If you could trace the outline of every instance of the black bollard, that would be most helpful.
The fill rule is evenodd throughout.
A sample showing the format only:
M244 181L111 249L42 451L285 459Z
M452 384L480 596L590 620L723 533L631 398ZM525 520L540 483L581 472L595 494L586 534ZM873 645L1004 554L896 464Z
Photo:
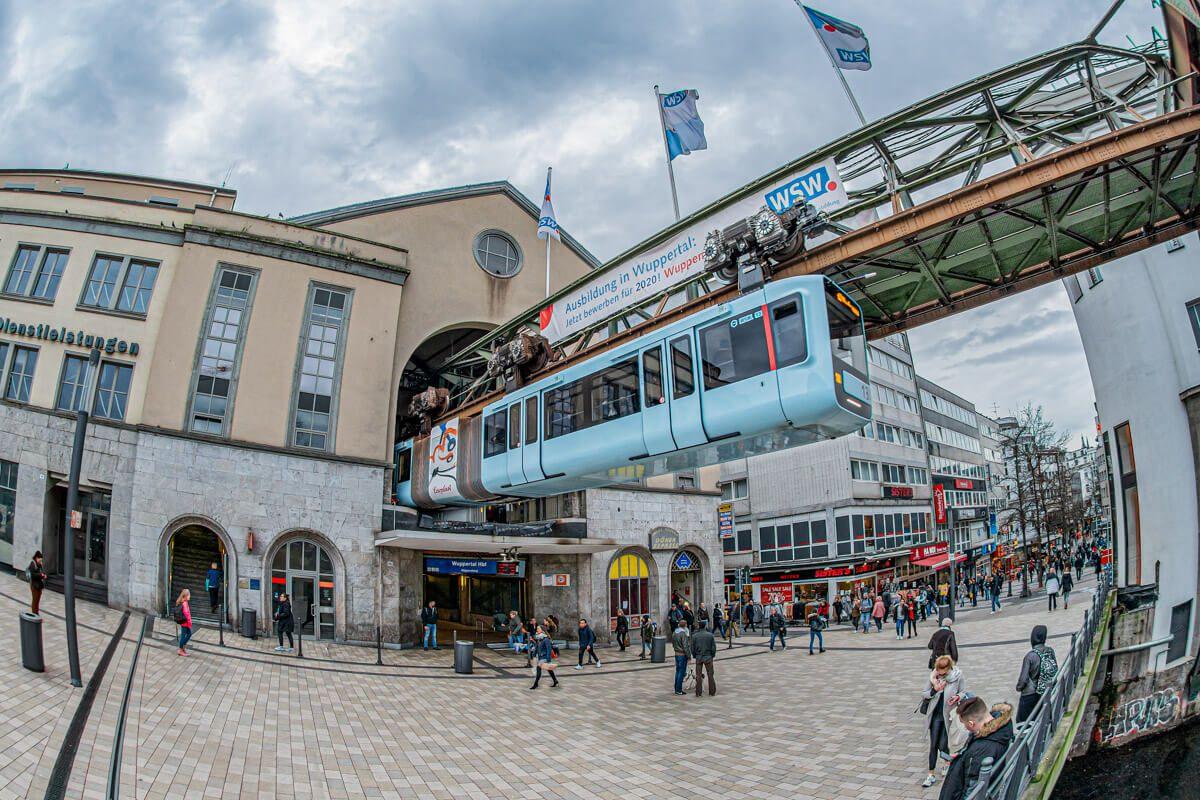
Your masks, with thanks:
M219 631L219 645L224 648L225 645L223 635L223 608L222 612L218 619Z
M298 646L297 657L303 658L303 637L302 626L296 630Z
M382 667L383 663L382 656L381 633L381 628L377 625L377 665Z

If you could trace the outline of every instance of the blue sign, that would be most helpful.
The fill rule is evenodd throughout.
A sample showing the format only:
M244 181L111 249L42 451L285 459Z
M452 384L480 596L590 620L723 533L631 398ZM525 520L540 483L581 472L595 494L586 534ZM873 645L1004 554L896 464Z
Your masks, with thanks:
M495 559L483 559L467 558L463 559L439 557L425 557L425 573L430 574L459 575L492 575L521 578L525 577L525 561L502 561Z
M261 584L260 579L251 578L249 582L249 588L252 590L260 590Z
M680 551L675 557L673 565L673 569L684 571L696 569L697 565L693 556L686 551Z
M800 201L811 201L837 188L837 182L831 179L827 167L823 165L811 171L800 175L784 186L772 190L764 196L772 211L780 215Z

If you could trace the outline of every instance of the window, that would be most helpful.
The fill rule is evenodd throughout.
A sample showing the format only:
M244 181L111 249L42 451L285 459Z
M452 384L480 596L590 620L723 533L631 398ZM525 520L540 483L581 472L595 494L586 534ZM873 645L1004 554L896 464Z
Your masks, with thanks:
M1198 348L1200 348L1200 297L1189 302L1185 306L1192 329L1195 340Z
M803 362L807 357L807 345L802 310L802 302L799 295L775 302L770 308L771 318L770 326L772 333L777 367L781 368Z
M846 556L851 554L851 533L849 516L840 516L835 518L836 556Z
M59 410L70 411L78 411L82 406L86 389L88 366L88 358L83 356L68 354L65 357L59 387L56 406Z
M927 421L925 425L928 440L976 453L982 453L982 448L978 439L966 435L958 431L941 426Z
M876 436L878 440L890 443L898 443L899 436L896 427L880 422L876 422Z
M949 475L984 480L988 477L985 465L976 465L938 456L930 456L929 460L931 469L934 474Z
M507 234L497 231L485 231L476 237L474 248L475 259L480 267L493 276L506 278L516 275L521 267L521 253L515 242Z
M748 495L748 480L744 478L721 483L720 487L723 501L731 501L745 499Z
M675 476L676 478L676 489L695 489L695 479L694 475L689 475L679 474Z
M507 446L507 413L502 409L486 416L484 420L484 457L491 457L506 452Z
M150 204L171 207L179 207L179 200L175 198L163 196L151 195L147 202Z
M339 378L341 354L344 340L344 329L350 303L350 295L348 291L313 285L310 290L310 302L305 333L302 338L293 432L293 442L296 446L323 450L327 449L334 430L336 388Z
M1094 267L1086 269L1086 273L1089 283L1089 288L1093 288L1101 282L1103 281L1102 273L1099 267Z
M192 431L220 435L224 432L228 418L229 404L233 398L241 348L255 284L255 273L222 266L217 272L199 356L189 426Z
M896 358L873 347L868 347L869 357L872 364L901 376L911 381L914 376L912 366Z
M538 436L538 396L533 396L525 399L525 419L526 431L525 442L527 445L536 443Z
M609 577L610 603L609 602L610 621L615 623L618 610L622 611L631 621L640 619L641 615L651 613L649 586L649 569L644 559L634 553L625 553L614 558L610 566Z
M913 413L919 413L918 405L915 397L881 384L873 383L872 388L876 399L881 403L895 407Z
M18 471L18 463L0 459L0 562L12 566L13 557L12 552Z
M5 383L4 396L8 399L23 403L29 402L31 386L39 352L33 348L18 346L11 346L12 352ZM0 359L7 347L0 349Z
M1134 449L1130 427L1127 422L1114 428L1113 433L1117 443L1118 467L1125 533L1125 551L1127 555L1125 563L1127 585L1136 585L1141 583L1140 503L1137 482Z
M908 466L907 471L908 483L912 485L929 485L929 479L927 469L918 467Z
M637 358L630 358L613 366L565 385L545 391L546 440L637 413L639 405Z
M905 479L905 468L901 465L882 463L881 468L884 482L896 484L904 483Z
M737 551L742 552L751 551L753 547L752 529L748 527L743 528L739 528L736 535L737 541Z
M770 368L764 325L762 321L763 313L761 309L700 329L701 361L705 388L711 390L767 372Z
M125 419L132 372L132 366L110 362L101 362L96 394L92 413L98 417L120 421Z
M1063 283L1073 304L1077 302L1083 297L1083 291L1077 275L1070 275L1062 279Z
M508 410L509 415L508 430L509 437L508 446L511 451L520 447L521 439L521 405L518 403L510 406Z
M23 244L18 246L4 286L4 294L27 297L53 302L68 259L69 251L65 249Z
M643 352L642 359L644 390L643 402L645 409L662 403L665 399L662 380L662 365L661 346L656 346Z
M672 363L673 391L673 398L678 399L692 394L694 390L694 368L692 354L692 346L690 337L684 336L671 341L670 346Z
M126 256L106 254L96 254L80 302L81 306L121 312L139 316L146 315L157 276L160 268L158 262Z
M973 427L977 426L977 417L975 412L934 394L924 389L920 389L921 404L938 413L964 423Z
M1187 647L1190 627L1192 604L1192 599L1173 607L1172 611L1170 632L1173 638L1169 644L1166 659L1168 663L1184 657L1187 653Z
M396 482L401 483L407 482L411 480L411 471L412 453L411 449L404 449L399 451L397 455ZM392 526L389 530L396 526Z
M850 463L851 467L851 476L853 480L872 481L879 482L879 465L875 462L856 460L852 459Z

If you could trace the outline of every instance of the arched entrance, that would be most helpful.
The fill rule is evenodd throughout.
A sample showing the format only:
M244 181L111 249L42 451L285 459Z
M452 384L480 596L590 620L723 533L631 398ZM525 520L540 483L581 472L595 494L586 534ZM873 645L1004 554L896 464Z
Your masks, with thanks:
M165 606L169 609L184 588L189 589L192 597L190 608L194 619L216 624L223 608L228 608L229 578L226 547L221 537L211 528L198 522L190 522L177 527L166 541L166 591ZM210 570L215 564L220 576L216 586L210 591L207 585Z
M435 332L416 347L405 365L397 392L397 441L413 435L412 422L408 417L409 404L413 396L429 387L448 388L453 394L486 373L487 353L477 353L451 370L445 368L446 362L461 355L466 347L494 326L479 322L463 322Z
M630 549L621 552L612 558L609 571L609 615L610 625L614 627L618 609L622 610L630 619L632 626L636 627L642 614L652 614L651 601L653 596L650 565L654 562L645 558L640 552Z
M701 556L694 550L690 548L683 548L676 551L672 557L670 573L672 600L677 597L695 607L698 603L707 600L703 595L703 570Z
M282 593L287 593L291 600L297 630L306 636L331 640L336 637L337 587L334 560L325 546L308 537L290 539L277 548L270 563L271 611L272 619Z

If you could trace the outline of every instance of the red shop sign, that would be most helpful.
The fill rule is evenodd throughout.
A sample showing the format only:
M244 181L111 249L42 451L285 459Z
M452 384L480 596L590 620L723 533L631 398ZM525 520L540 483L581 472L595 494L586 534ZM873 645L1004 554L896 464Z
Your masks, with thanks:
M883 496L886 498L912 498L914 495L914 488L906 486L899 486L883 485Z
M935 556L948 553L948 542L934 542L934 543L912 547L910 550L910 561L916 561Z
M935 520L938 524L945 524L947 520L945 493L944 487L940 484L934 486L932 491Z
M956 489L969 490L973 489L973 483L970 479L955 478L954 484Z
M793 598L793 587L791 583L763 583L761 586L761 601L765 603L782 602L792 602Z

